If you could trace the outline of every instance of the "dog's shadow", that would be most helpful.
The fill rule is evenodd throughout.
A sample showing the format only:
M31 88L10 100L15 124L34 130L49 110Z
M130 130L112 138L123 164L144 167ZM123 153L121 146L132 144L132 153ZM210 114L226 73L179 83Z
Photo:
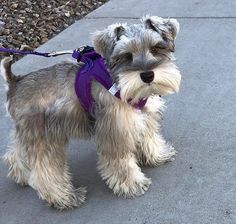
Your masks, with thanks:
M71 140L67 148L69 149L67 150L68 156L68 161L71 173L72 173L73 180L73 184L76 188L79 187L86 187L87 191L87 195L91 196L92 195L107 194L111 194L111 189L107 188L104 182L101 178L96 168L97 160L98 158L96 150L96 147L93 141L77 140Z

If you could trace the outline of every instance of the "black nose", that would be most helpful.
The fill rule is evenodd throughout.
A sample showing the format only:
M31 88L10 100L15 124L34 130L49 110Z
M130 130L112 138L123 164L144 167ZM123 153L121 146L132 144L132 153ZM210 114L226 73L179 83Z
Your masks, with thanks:
M152 71L146 71L148 72L144 72L140 73L140 76L143 82L147 83L151 83L153 81L154 77L154 72Z

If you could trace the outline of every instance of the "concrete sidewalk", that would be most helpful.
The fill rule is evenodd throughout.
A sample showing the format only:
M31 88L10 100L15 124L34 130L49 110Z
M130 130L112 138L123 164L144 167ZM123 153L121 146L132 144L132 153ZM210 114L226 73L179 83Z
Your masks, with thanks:
M153 183L147 193L139 198L127 200L114 196L99 176L96 170L96 153L93 142L75 141L69 145L68 155L75 186L87 186L88 191L86 203L80 208L65 212L59 212L49 208L39 199L33 189L19 187L12 181L6 178L7 168L0 161L0 224L55 224L122 224L236 224L236 118L235 114L236 108L236 75L235 59L236 55L236 1L211 0L207 1L201 0L190 1L182 0L139 0L112 0L79 21L39 48L39 50L46 51L58 49L72 49L84 44L90 44L90 33L114 22L124 22L133 23L138 22L138 18L146 13L167 17L177 17L182 28L177 39L176 48L177 63L182 71L183 79L180 94L167 97L167 109L164 117L163 128L163 134L168 141L172 142L179 153L175 161L157 168L145 168L144 172L151 178ZM64 57L49 59L34 57L26 57L15 64L14 69L16 73L23 74L52 64L64 59ZM5 117L5 90L1 80L0 91L0 99L1 103L0 112L0 156L6 150L11 123L9 118Z

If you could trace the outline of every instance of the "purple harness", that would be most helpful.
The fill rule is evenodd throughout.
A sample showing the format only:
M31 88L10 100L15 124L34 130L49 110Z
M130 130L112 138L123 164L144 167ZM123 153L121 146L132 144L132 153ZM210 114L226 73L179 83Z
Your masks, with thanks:
M84 49L81 51L77 49L73 51L69 50L70 51L57 51L49 53L43 53L35 51L27 51L11 49L4 48L0 48L0 52L10 53L11 54L15 54L28 55L28 54L46 57L54 57L59 55L68 54L72 54L72 57L76 59L79 63L79 60L85 64L78 70L75 81L75 91L78 98L80 102L84 109L88 112L94 117L94 104L95 102L91 94L91 82L93 79L97 81L103 85L106 89L110 91L113 86L113 82L104 62L104 60L99 54L94 51L92 47L87 46L82 48ZM145 105L148 99L144 98L139 100L139 102L131 106L137 109L142 109ZM120 92L116 90L113 94L120 99Z
M94 80L98 81L100 83L108 90L113 86L113 82L104 62L104 59L97 53L93 50L85 53L82 53L76 50L72 53L72 57L84 63L84 65L78 70L75 81L75 91L80 102L84 109L88 112L94 117L94 104L95 102L91 94L91 81ZM132 106L136 108L137 109L142 109L145 105L147 101L147 99L141 99L140 101ZM117 92L113 94L118 98L120 99L120 94L118 90Z

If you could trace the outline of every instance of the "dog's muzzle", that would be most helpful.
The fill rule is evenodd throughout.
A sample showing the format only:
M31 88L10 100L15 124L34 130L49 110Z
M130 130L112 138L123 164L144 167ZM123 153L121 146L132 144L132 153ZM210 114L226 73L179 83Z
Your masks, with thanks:
M140 76L143 82L147 83L151 83L153 81L154 77L154 72L152 71L148 71L140 73Z

